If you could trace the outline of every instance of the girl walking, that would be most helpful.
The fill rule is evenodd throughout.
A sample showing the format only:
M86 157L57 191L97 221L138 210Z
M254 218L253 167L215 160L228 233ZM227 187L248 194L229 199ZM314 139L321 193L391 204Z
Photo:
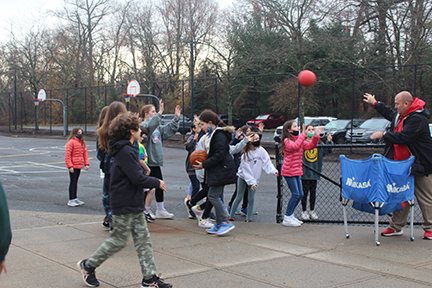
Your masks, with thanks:
M236 227L228 220L228 216L224 208L223 199L224 186L235 182L235 166L233 158L230 153L230 145L232 134L236 129L232 126L226 126L222 120L220 120L217 114L210 110L204 110L200 115L200 126L202 130L207 131L204 140L204 150L208 155L208 159L202 163L197 160L197 165L192 166L196 169L205 169L205 181L209 188L208 193L208 199L215 208L216 216L216 222L213 226L205 231L210 234L224 235Z
M84 205L84 202L77 198L77 185L81 170L84 167L87 171L89 167L89 162L86 144L84 139L83 132L82 128L73 128L69 137L67 141L66 147L65 160L66 165L69 171L70 180L69 191L69 197L68 206L73 207Z
M303 222L297 219L294 215L294 211L301 200L303 196L302 186L300 178L303 174L303 170L302 166L303 160L303 150L309 150L315 148L317 145L319 140L319 136L323 129L322 127L318 127L312 137L310 142L305 141L307 136L307 132L303 123L303 133L299 133L299 128L297 124L294 120L286 122L283 126L280 153L284 153L284 161L282 167L281 174L285 179L292 195L287 205L286 213L283 220L282 225L296 227L300 226Z
M248 143L242 152L241 157L240 166L239 164L237 183L238 191L231 210L230 213L230 220L234 220L235 212L240 202L243 198L246 188L248 193L247 215L246 222L252 222L253 209L254 207L255 194L257 190L262 168L267 174L273 174L278 176L278 171L273 165L267 152L260 144L260 137L257 133L251 132L253 135L252 141Z

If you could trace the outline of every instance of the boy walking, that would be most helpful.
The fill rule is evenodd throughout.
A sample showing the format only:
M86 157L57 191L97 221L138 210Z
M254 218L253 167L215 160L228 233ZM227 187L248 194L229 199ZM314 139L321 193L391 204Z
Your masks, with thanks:
M110 202L113 218L114 228L109 238L87 259L78 262L77 266L81 270L85 284L90 287L99 287L99 282L95 275L95 269L111 256L126 246L128 237L131 232L138 257L143 277L142 287L148 287L171 288L171 284L164 283L156 274L156 269L153 256L153 251L144 211L144 195L143 188L159 188L165 191L165 182L154 177L146 176L138 160L137 150L133 146L133 142L140 139L140 131L138 118L131 114L119 114L111 123L109 129L110 141L109 139L110 152L114 159L111 171Z

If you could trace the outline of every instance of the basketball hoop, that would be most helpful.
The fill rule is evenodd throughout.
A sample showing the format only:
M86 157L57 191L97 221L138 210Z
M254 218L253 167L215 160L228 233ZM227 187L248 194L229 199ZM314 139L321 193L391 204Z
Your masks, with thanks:
M140 87L139 83L135 80L131 80L128 85L127 88L127 95L132 98L139 94L140 94Z
M40 100L38 99L33 99L35 106L39 106Z

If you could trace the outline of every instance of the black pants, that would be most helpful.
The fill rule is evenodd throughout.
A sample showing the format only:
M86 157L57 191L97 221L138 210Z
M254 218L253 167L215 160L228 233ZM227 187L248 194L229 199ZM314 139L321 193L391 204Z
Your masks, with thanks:
M310 192L310 211L313 211L315 207L316 194L317 180L300 180L302 181L303 195L301 202L302 206L302 211L307 211L307 200L308 192Z
M247 186L244 192L242 204L242 209L246 209L248 205L248 191ZM237 185L237 181L236 179L235 186L235 190L231 198L231 199L228 204L229 207L232 207L232 205L236 197L237 193L237 189L238 189Z
M72 200L77 198L77 185L81 170L82 169L75 169L74 167L74 171L73 173L69 172L70 177L69 194L69 200Z
M162 175L161 168L158 166L150 167L151 171L149 176L152 176L158 178L158 179L163 180ZM160 188L156 188L155 190L155 194L156 202L164 202L164 191L161 189Z

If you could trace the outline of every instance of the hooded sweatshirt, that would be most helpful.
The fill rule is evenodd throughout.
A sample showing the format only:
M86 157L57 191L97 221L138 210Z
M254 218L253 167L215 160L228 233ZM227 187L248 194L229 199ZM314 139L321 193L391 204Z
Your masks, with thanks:
M156 188L160 186L160 180L154 177L146 176L139 162L137 149L131 144L129 140L122 140L116 141L112 139L109 141L110 149L110 153L114 158L111 170L110 189L110 203L113 216L116 215L144 211L145 207L144 206L145 194L142 188Z
M412 173L416 175L428 175L432 173L432 155L430 151L432 151L432 140L428 124L428 120L430 117L430 113L425 107L425 101L414 97L412 104L406 113L401 118L396 110L379 101L374 105L375 109L385 118L391 122L390 131L385 133L383 137L386 144L386 150L384 154L387 158L398 160L404 160L407 155L407 151L416 158L412 166Z

